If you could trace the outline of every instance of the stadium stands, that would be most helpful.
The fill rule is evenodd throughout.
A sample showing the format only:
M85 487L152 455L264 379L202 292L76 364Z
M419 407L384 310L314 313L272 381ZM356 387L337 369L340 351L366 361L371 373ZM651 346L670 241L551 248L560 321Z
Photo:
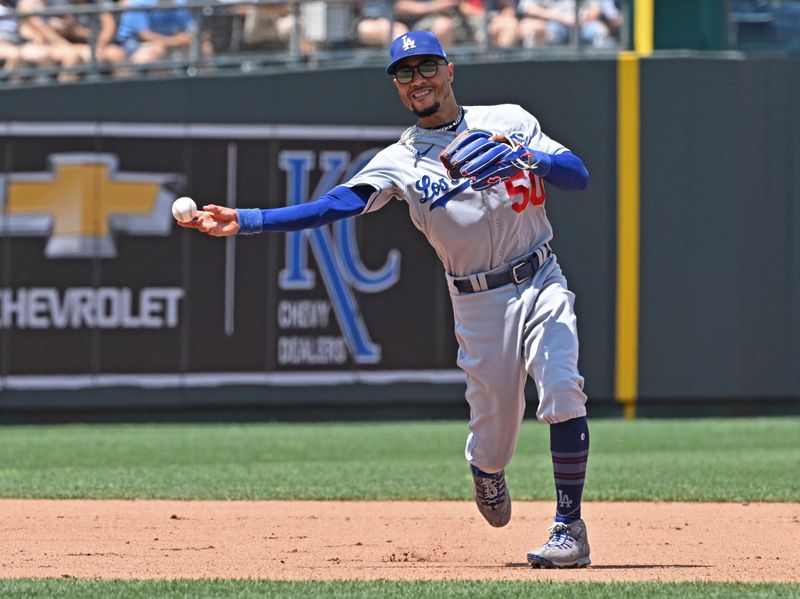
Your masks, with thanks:
M244 71L273 67L316 67L328 64L381 63L390 39L421 19L408 16L413 3L425 4L426 0L178 0L169 2L146 0L99 1L95 0L0 0L0 86L117 77L169 75L190 75L212 70L233 69ZM453 0L437 22L447 19L459 30L450 44L453 57L480 57L529 56L553 51L612 52L626 45L631 36L624 21L626 2L611 0ZM729 0L729 48L747 52L770 51L794 52L800 49L800 0ZM536 37L530 16L536 5L574 12L575 33ZM179 16L182 31L174 45L161 34L137 33L132 39L128 25L134 12L139 22L171 27L170 14ZM602 25L603 38L589 38L584 16L591 11ZM80 34L67 30L69 23L77 24ZM135 53L134 46L154 51Z

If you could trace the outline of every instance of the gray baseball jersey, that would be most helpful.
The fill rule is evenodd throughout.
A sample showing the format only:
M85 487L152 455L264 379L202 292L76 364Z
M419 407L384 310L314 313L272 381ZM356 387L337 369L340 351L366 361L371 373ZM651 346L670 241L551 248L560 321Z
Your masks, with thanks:
M552 230L544 209L545 190L539 177L521 176L511 183L498 185L482 192L471 190L467 180L451 181L438 158L440 152L462 131L468 128L478 128L496 132L520 132L531 149L553 154L568 150L545 135L534 117L519 106L510 105L464 107L464 116L456 132L428 130L413 126L406 131L398 142L382 150L355 176L346 185L369 184L379 190L371 199L363 212L377 210L394 198L407 202L413 224L424 233L434 248L448 273L459 276L491 270L548 242L552 237Z
M345 185L350 186L368 184L376 189L363 212L377 210L394 198L406 202L413 224L427 237L446 269L455 319L455 332L459 345L458 364L466 372L466 397L472 413L465 454L468 461L487 473L503 469L513 456L525 407L524 386L527 374L535 380L539 396L538 419L553 424L586 415L582 378L578 372L578 338L573 306L574 298L548 245L553 231L546 216L544 184L539 178L522 171L514 178L483 191L472 190L467 179L450 180L437 156L464 129L480 128L497 133L520 133L531 149L556 154L569 150L543 133L536 118L517 105L464 107L463 119L454 132L410 127L398 142L381 151ZM536 253L543 263L532 279L476 292L460 293L453 280L470 275L485 282L487 273L506 269L516 258Z

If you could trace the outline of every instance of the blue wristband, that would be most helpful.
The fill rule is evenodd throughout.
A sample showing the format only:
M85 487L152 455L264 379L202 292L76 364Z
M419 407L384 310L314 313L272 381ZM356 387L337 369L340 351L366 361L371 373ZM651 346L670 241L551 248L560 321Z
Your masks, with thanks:
M263 229L262 209L237 209L239 229L238 235L247 235L261 233Z

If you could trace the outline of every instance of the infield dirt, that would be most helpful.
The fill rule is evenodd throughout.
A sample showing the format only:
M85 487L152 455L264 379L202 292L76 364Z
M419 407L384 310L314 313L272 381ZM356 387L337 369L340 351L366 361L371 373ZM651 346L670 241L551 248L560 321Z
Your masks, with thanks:
M244 578L293 580L368 579L463 579L589 581L693 581L800 582L800 504L774 503L585 503L584 508L592 551L593 566L582 570L531 570L524 561L527 550L544 542L553 507L549 502L515 502L511 524L500 530L486 525L471 502L171 501L131 500L0 500L0 523L3 533L0 556L3 578L54 577L141 579L194 578Z

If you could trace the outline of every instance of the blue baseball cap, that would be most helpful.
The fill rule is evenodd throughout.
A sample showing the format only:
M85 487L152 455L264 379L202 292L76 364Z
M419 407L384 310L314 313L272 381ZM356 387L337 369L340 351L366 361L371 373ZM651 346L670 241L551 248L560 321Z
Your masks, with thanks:
M392 42L390 49L391 62L386 71L389 74L393 74L397 63L409 57L423 55L431 55L440 57L448 61L447 56L436 36L432 32L426 31L412 31L399 37Z

